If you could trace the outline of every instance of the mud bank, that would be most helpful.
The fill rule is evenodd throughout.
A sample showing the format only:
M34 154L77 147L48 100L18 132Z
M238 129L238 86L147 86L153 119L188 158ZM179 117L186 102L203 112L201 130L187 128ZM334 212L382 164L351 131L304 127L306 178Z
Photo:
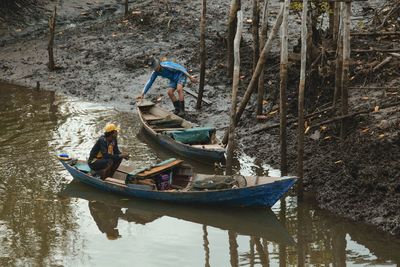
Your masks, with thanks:
M105 2L94 5L83 2L65 6L59 6L60 14L55 42L55 57L58 70L52 73L47 70L47 51L46 20L36 21L34 25L20 24L1 37L0 58L0 79L34 88L39 81L41 88L78 96L86 100L106 102L119 110L134 110L134 98L140 93L150 73L144 63L149 56L154 55L182 63L194 74L198 74L200 1L136 1L130 4L131 11L128 18L122 18L122 7L120 3L109 3ZM305 147L305 181L307 190L314 192L320 206L342 216L375 225L380 229L396 235L400 234L400 160L399 111L394 108L353 118L347 140L342 144L339 139L339 125L332 124L307 132ZM186 106L189 111L188 118L198 123L215 125L221 132L227 126L231 84L225 74L225 30L229 2L215 1L207 2L207 64L205 97L213 101L211 106L204 106L201 113L194 110L195 99L187 95ZM238 145L247 153L258 160L279 168L279 134L277 130L253 134L248 134L261 125L254 118L255 99L252 100L239 125ZM245 24L246 31L242 49L242 78L240 94L242 94L250 79L251 60L250 24ZM268 62L266 83L270 92L276 91L279 86L279 58L276 40L274 52ZM351 108L355 109L372 102L381 103L381 92L369 91L351 91ZM293 64L290 73L289 100L290 114L295 114L298 73L297 65ZM295 174L296 150L296 128L292 126L288 132L290 172ZM149 97L162 97L162 104L172 109L164 88L166 81L158 80L153 87ZM297 23L291 25L291 45L295 46L298 36ZM316 99L307 106L313 108L326 104L329 96ZM276 110L276 104L268 98L265 112ZM278 4L274 3L270 22L274 21ZM244 5L245 18L251 18L251 9ZM39 11L44 18L52 8L47 5L45 11ZM391 79L390 86L399 86L399 79ZM268 123L279 120L276 114L270 117ZM368 99L368 103L359 102L361 96Z

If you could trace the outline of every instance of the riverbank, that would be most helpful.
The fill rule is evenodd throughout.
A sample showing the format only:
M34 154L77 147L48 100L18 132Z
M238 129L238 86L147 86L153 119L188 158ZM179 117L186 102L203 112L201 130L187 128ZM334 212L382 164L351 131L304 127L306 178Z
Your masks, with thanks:
M189 68L196 75L199 69L199 33L200 1L190 2L171 1L167 2L149 1L130 3L131 12L128 18L122 18L122 4L104 2L95 6L78 3L63 7L59 6L60 14L55 42L55 60L59 69L53 73L47 70L47 50L46 20L35 22L35 26L12 28L13 34L2 35L0 51L0 80L35 88L38 81L41 88L77 96L89 101L104 102L121 110L133 110L135 98L141 91L151 71L145 67L145 60L152 55L175 60ZM320 207L345 217L375 225L380 229L395 235L400 235L400 163L399 109L394 108L382 110L352 118L348 137L343 144L339 139L340 124L328 124L311 130L306 134L305 147L305 179L306 189L315 193ZM231 85L225 74L225 32L229 2L208 1L207 20L207 64L205 97L213 101L211 106L204 106L202 114L195 111L195 99L187 95L186 103L190 119L203 124L214 124L221 132L228 124ZM245 152L263 162L279 168L279 134L277 129L250 135L248 133L259 127L252 113L256 104L254 98L238 128L238 143ZM396 99L398 91L386 92L371 90L354 90L350 92L350 109L355 110L386 101L389 92ZM245 23L245 37L242 49L242 77L240 95L244 92L250 78L251 60L250 24ZM279 57L276 39L268 65L266 80L270 91L279 88ZM290 71L289 102L290 114L295 114L298 70L295 62ZM296 127L290 127L288 134L290 172L295 174L296 150ZM161 104L172 108L164 89L165 81L158 80L151 91L151 97L163 95ZM291 27L291 44L296 46L298 34L296 21ZM399 88L400 80L389 76L382 81L387 85ZM328 103L324 95L309 106L317 107ZM265 112L274 112L276 104L268 100ZM274 3L270 22L274 21L278 4ZM244 6L245 18L251 18L251 9ZM269 122L278 120L278 114L269 115ZM357 86L363 82L356 79L351 86ZM47 8L43 15L47 15L52 8ZM370 84L378 83L374 79Z

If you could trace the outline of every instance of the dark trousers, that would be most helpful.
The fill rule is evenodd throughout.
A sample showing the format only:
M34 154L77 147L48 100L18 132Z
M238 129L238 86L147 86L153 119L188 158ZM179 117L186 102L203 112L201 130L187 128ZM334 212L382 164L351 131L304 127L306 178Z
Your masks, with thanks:
M119 166L122 161L122 157L121 159L115 159L117 160L109 159L98 159L94 162L93 163L89 163L89 167L93 170L98 174L100 175L101 179L103 179L103 180L108 177L112 177L112 176Z

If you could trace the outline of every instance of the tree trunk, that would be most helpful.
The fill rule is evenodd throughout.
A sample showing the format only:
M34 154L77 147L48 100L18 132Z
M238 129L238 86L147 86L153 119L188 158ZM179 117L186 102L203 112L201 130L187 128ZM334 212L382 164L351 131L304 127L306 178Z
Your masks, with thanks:
M260 51L259 50L259 17L260 13L259 6L259 0L253 0L253 11L252 26L253 46L253 67L252 71L254 72L254 71L256 67L259 56Z
M234 41L234 69L233 76L232 97L232 101L230 113L230 117L229 138L227 148L226 171L227 176L233 174L232 168L233 154L235 138L235 117L237 102L237 93L239 84L240 70L240 44L242 32L243 25L242 12L240 9L237 13L237 28L236 35Z
M55 68L54 55L53 51L54 41L54 36L56 21L56 15L57 7L55 6L54 8L53 15L49 20L49 31L50 35L48 45L48 52L49 58L48 67L50 71L53 71Z
M231 3L230 12L228 20L228 24L227 45L227 74L228 78L232 78L233 73L234 61L234 47L233 49L234 38L236 27L236 16L237 12L240 8L240 0L232 0Z
M343 26L343 58L342 81L342 86L341 99L342 103L341 107L342 115L344 116L348 114L348 96L349 78L350 56L351 51L350 46L350 40L351 6L351 2L347 2L343 4L345 8L344 7ZM341 137L342 141L345 138L347 129L347 119L344 119L341 124Z
M235 120L235 127L239 121L242 114L248 102L260 75L262 69L265 63L267 56L270 51L272 47L272 42L278 31L282 23L283 15L283 6L280 11L275 24L273 28L266 44L264 47L259 59L257 65L256 69L252 76L251 80L247 88L242 100L236 113ZM228 142L229 131L227 130L222 141L224 145Z
M338 37L340 22L340 17L341 17L340 13L340 9L341 3L339 2L335 2L334 5L334 14L333 31L333 41L335 45L336 45L338 41Z
M263 11L262 22L260 37L260 53L262 53L263 48L264 48L267 36L268 26L269 9L268 8L269 0L265 0L264 5ZM263 66L260 72L260 74L258 82L258 90L257 111L257 115L261 115L263 110L263 105L264 91L265 93L264 86L264 66Z
M286 135L287 125L287 98L286 94L287 86L288 62L288 21L290 0L285 0L283 4L284 6L283 20L282 24L281 39L281 52L280 75L280 142L281 164L281 175L287 175L287 139Z
M333 36L334 31L335 17L334 8L335 10L335 2L328 2L329 8L328 12L329 16L329 27L328 32L330 36Z
M197 109L200 109L202 104L202 99L204 90L205 78L205 70L206 58L205 39L206 17L206 0L202 0L202 10L201 14L200 31L200 79L198 95L196 106Z
M299 89L298 112L298 175L299 179L298 184L298 198L301 200L303 197L303 179L304 175L303 170L304 141L304 131L305 133L304 124L304 100L305 82L306 76L307 44L307 26L308 4L308 0L303 0L302 22L301 29L301 65L300 78Z

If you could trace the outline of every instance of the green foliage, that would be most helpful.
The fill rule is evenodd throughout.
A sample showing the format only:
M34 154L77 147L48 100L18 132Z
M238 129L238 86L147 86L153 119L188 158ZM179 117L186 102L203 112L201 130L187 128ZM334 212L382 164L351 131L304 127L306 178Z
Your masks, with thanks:
M303 3L301 2L291 2L290 5L290 10L297 11L301 11L303 6Z
M314 22L318 21L320 17L324 15L325 14L333 14L334 10L333 9L328 2L317 0L313 0L309 2L310 4L310 11ZM301 1L292 1L290 4L290 9L293 11L297 12L301 12L303 7L303 2Z

